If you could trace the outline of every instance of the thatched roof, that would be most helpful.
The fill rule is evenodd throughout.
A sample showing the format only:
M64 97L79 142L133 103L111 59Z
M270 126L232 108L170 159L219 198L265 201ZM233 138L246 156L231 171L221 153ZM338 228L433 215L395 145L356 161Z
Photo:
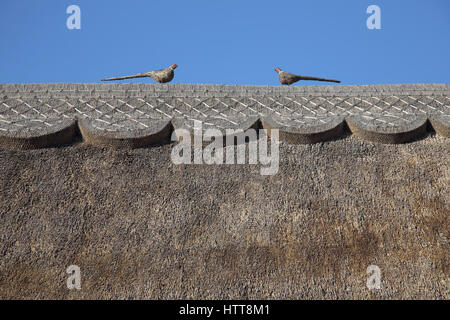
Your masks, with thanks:
M0 85L0 298L289 298L424 298L449 299L449 166L448 153L449 85L293 87L286 88L272 87L164 85ZM281 128L279 173L262 177L259 164L205 165L176 165L171 160L172 144L166 141L176 125L188 128L193 118L217 127L248 127L251 119L257 127ZM70 264L81 267L82 290L68 290L66 269ZM382 273L381 290L369 290L366 286L368 265L378 265Z
M244 129L250 120L266 129L276 128L281 130L281 139L291 143L303 143L324 141L342 136L347 125L354 134L368 140L395 143L409 141L425 135L427 121L439 135L449 136L450 117L449 106L450 85L407 85L287 87L197 85L69 84L44 85L0 85L0 144L8 148L31 148L69 144L75 141L78 128L85 141L103 145L120 146L145 146L169 140L172 126L190 128L194 119L202 121L207 127Z

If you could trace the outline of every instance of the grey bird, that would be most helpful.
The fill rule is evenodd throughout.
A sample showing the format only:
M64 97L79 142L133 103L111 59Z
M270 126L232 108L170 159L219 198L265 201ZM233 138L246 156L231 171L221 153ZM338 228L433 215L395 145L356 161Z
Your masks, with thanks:
M322 81L340 83L340 81L331 79L327 79L315 77L306 76L298 75L286 72L277 67L275 70L279 75L279 80L281 84L286 85L290 85L300 80L309 80Z
M110 78L105 79L101 79L101 81L109 81L118 80L131 79L136 78L149 77L160 83L166 83L171 81L174 77L174 70L179 66L176 64L172 64L171 66L165 69L158 70L154 71L127 76Z

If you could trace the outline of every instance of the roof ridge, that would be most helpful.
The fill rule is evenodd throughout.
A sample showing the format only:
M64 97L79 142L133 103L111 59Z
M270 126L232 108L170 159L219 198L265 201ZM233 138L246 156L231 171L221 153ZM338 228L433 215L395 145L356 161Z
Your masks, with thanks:
M239 96L293 95L316 96L365 96L376 95L380 96L393 95L450 95L450 84L411 84L371 85L293 86L288 87L276 86L244 85L191 84L154 84L132 83L110 83L106 84L98 83L82 84L78 83L55 83L51 84L0 84L0 96L21 95L26 96L32 94L48 96L52 95L89 96L93 95L104 96L131 96L137 93L142 95L181 96L224 96L228 95Z

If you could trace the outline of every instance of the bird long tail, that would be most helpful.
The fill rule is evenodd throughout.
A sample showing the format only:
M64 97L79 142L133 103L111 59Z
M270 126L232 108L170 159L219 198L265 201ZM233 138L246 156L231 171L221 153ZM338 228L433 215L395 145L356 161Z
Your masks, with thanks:
M111 78L101 79L101 81L106 81L121 80L128 79L139 78L146 77L149 75L145 73L140 73L138 74L128 76L118 77Z
M299 76L302 78L299 80L308 80L321 81L332 82L339 83L342 82L338 80L328 79L315 77L303 76Z

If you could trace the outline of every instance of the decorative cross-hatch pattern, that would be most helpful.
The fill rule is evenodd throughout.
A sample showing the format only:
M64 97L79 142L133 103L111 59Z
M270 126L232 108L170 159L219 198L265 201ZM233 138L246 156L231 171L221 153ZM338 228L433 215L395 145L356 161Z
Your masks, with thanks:
M0 135L17 134L21 132L37 132L41 129L47 132L60 127L63 121L81 121L97 132L113 133L128 132L150 132L154 127L154 123L172 122L192 130L194 120L202 121L203 128L215 128L223 130L229 128L237 128L253 119L260 119L265 123L277 126L283 130L304 131L324 130L346 119L358 125L376 129L381 128L404 128L419 119L433 118L443 134L447 135L450 118L450 99L448 94L402 94L401 89L397 94L365 95L335 95L257 94L253 95L236 90L229 95L207 93L187 95L149 93L144 91L134 90L118 91L117 95L108 91L95 90L87 94L61 90L57 92L33 94L33 91L0 96Z
M176 117L201 119L210 118L245 117L259 115L274 115L295 119L327 115L357 115L363 113L367 115L388 114L415 114L419 113L430 114L450 114L450 98L446 96L417 96L355 97L298 97L282 96L276 97L262 96L260 97L211 97L207 98L199 97L178 98L158 97L132 98L92 98L82 99L42 98L26 99L12 98L0 99L0 118L5 118L9 116L19 116L25 119L55 117L73 118L78 117L93 119L107 119L112 117L162 119L171 119Z

